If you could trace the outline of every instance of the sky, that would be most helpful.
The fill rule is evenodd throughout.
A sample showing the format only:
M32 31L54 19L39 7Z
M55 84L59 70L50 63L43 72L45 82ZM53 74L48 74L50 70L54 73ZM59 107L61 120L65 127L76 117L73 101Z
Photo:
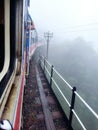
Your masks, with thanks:
M98 42L98 0L31 0L30 2L30 6L29 11L34 22L39 35L39 36L43 36L44 32L51 31L49 32L53 32L54 36L54 39L57 39L58 37L58 41L62 40L72 40L78 37L83 37L83 39L84 39L91 42L97 46Z

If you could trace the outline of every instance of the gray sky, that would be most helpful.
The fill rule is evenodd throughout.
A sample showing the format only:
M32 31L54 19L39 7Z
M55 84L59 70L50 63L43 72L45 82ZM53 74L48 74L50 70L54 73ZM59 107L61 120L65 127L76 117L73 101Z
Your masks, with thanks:
M63 39L68 39L72 40L78 37L83 37L85 40L93 42L93 44L98 44L98 0L31 0L30 9L29 9L31 16L34 21L36 27L39 33L39 34L43 34L45 32L49 31L54 33L54 38Z

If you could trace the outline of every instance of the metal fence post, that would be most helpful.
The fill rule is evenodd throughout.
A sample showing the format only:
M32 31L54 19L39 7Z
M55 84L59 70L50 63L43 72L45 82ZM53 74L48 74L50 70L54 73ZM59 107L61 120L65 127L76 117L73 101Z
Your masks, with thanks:
M42 58L40 54L39 57L39 64L41 67L42 60L41 62Z
M53 64L51 67L51 71L50 82L50 86L52 86L52 82L53 72L53 66L54 68Z
M46 60L44 56L44 74L45 72L45 60Z
M75 99L75 95L76 87L73 87L72 92L72 96L70 109L69 120L68 126L69 130L71 127L73 115L72 109L74 109Z

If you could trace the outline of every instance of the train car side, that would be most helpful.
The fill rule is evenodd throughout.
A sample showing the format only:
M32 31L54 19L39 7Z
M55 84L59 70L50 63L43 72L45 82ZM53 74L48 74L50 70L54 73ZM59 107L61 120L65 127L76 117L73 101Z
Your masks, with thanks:
M29 0L14 0L16 1L10 0L1 0L0 3L0 35L3 37L0 37L0 83L0 120L1 120L5 119L10 121L12 125L14 130L20 130L18 129L22 128L22 121L21 123L22 115L22 108L23 96L25 81L25 76L27 65L26 63L29 61L29 57L27 61L27 54L31 54L36 49L35 42L33 45L29 43L30 50L27 51L26 43L27 39L26 35L27 33L27 26L28 12ZM29 29L30 33L32 29ZM1 124L0 127L2 126Z

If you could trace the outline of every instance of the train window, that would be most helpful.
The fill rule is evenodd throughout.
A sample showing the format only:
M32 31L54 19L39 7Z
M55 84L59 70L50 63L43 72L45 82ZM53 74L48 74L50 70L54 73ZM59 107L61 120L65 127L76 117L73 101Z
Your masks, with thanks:
M2 0L0 2L0 73L2 71L4 63L4 1Z
M0 81L1 81L3 77L4 77L7 72L9 68L10 62L10 0L0 0Z
M14 71L15 63L15 51L16 47L15 49L16 41L15 37L16 35L16 31L15 29L16 25L15 20L16 22L16 1L10 0L0 0L0 19L2 27L0 29L2 29L1 32L2 38L0 35L0 61L1 59L0 64L0 102L1 102L5 95L5 92L8 86L7 84L11 77ZM2 40L2 44L1 42Z

